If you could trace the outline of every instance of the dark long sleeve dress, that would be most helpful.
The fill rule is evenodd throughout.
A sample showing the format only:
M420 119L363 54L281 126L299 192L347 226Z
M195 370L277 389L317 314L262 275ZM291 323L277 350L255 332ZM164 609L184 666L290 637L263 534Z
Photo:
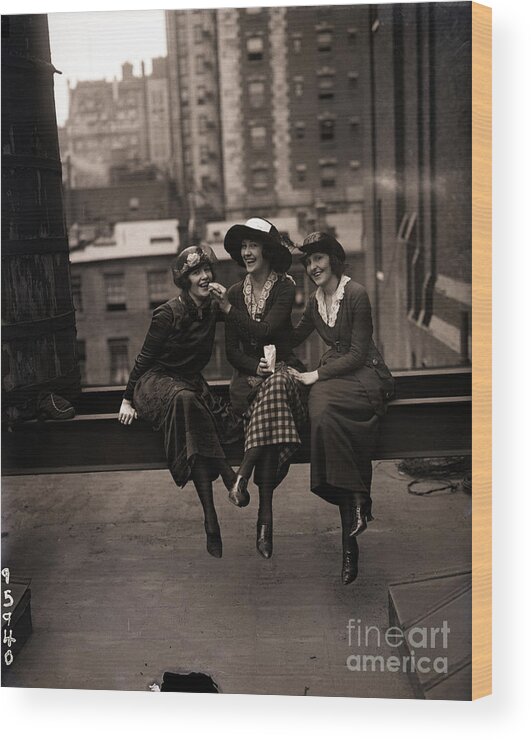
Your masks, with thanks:
M245 434L245 450L260 446L279 445L279 458L276 479L276 485L283 479L289 469L289 461L301 443L300 435L306 419L305 388L290 375L286 368L290 366L305 369L293 353L291 347L291 314L295 297L295 286L288 276L272 273L267 281L261 296L257 303L252 300L249 276L231 287L227 293L232 307L225 319L226 356L234 368L230 389L233 408L243 415ZM265 379L257 375L259 361L264 355L264 346L272 344L276 346L276 369L273 375ZM254 479L258 486L263 479L263 471L257 466Z
M372 339L373 330L370 303L366 290L348 277L342 276L331 309L327 316L322 290L318 289L309 299L302 318L293 333L293 346L298 345L316 329L329 348L321 358L318 369L318 381L311 387L308 403L311 432L311 490L329 502L337 504L346 492L354 494L357 502L366 501L370 507L370 491L372 476L372 459L377 438L379 419L385 412L387 403L393 394L394 381Z
M155 429L163 432L166 455L170 471L177 485L183 487L190 478L195 456L199 455L211 461L209 468L212 481L219 475L216 460L226 457L221 442L232 442L241 434L241 423L222 400L214 396L201 373L210 359L215 338L216 322L223 318L216 303L210 302L200 310L186 292L154 309L151 325L129 378L124 397L132 402L139 416L150 423Z

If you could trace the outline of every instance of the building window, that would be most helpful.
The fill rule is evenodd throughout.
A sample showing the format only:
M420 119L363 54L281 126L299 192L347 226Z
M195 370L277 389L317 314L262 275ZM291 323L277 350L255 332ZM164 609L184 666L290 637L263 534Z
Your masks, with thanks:
M347 30L347 36L349 44L353 45L357 41L358 33L358 29L354 27L349 27Z
M319 121L320 141L333 141L335 138L335 120L328 118Z
M351 71L349 72L348 73L348 81L350 89L357 89L358 85L359 72L355 71Z
M85 340L76 340L76 355L80 374L80 378L82 385L86 384L87 380L86 373L86 344Z
M331 51L332 47L332 32L327 30L325 31L319 31L317 34L317 47L319 52L327 52Z
M126 310L125 284L124 273L114 273L104 275L106 298L106 306L108 311L119 311Z
M263 54L264 44L262 36L252 36L247 39L247 56L249 61L259 61L263 59Z
M292 38L293 43L292 47L295 54L299 54L301 52L302 46L302 38L299 36L295 36L294 34L293 39Z
M136 197L131 197L129 200L129 208L131 211L135 211L139 210L139 199Z
M349 118L350 128L350 132L353 139L355 140L359 137L360 131L360 119L357 115Z
M126 384L128 380L130 371L128 352L128 338L119 338L117 339L108 339L108 344L110 360L110 383L118 385Z
M307 171L307 166L304 164L300 164L296 166L297 182L299 183L303 183L306 181Z
M267 132L265 126L252 126L250 129L251 145L254 150L263 150L266 146L266 138Z
M169 292L167 279L168 273L164 270L157 270L155 271L149 271L147 275L149 302L150 308L153 309L167 301Z
M199 129L199 133L206 133L207 131L207 120L206 116L201 115L203 116L199 116L198 123Z
M82 287L82 282L81 275L71 275L71 283L72 297L75 310L79 312L83 312Z
M262 166L254 169L252 173L252 187L257 190L267 189L269 185L268 180L268 174L266 166Z
M248 86L249 96L249 101L250 107L254 109L263 107L265 100L265 83L262 81L251 81Z
M207 164L209 160L209 149L208 145L202 144L200 146L200 163L203 164Z
M295 137L300 140L305 138L305 129L306 127L304 122L298 121L300 122L296 122L295 127Z
M320 77L318 83L318 97L321 99L332 99L334 96L334 77L331 75L325 75Z
M201 25L196 25L194 28L194 42L197 43L201 43L203 39L203 29Z
M336 168L334 164L327 164L325 165L321 165L320 172L321 187L325 188L330 187L335 187L336 183Z
M195 69L197 74L202 74L205 70L205 63L204 56L202 55L197 55L195 61Z
M206 91L205 87L203 85L199 85L197 88L197 96L196 100L198 105L201 105L205 103Z
M294 82L294 95L297 97L302 97L304 90L303 81L297 78Z

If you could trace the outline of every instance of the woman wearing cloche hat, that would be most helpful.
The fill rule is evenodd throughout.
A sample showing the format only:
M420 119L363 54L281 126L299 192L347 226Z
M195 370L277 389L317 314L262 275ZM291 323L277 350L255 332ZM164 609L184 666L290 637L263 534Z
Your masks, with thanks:
M213 557L222 557L222 543L219 525L213 499L212 481L220 475L229 490L234 484L236 476L226 461L220 438L225 442L235 441L240 435L241 424L229 407L213 396L201 373L211 357L215 336L216 322L222 318L218 303L211 300L210 285L213 279L213 263L216 259L209 246L189 246L177 256L172 267L174 283L180 289L178 295L155 309L147 336L130 375L118 417L122 424L129 425L139 416L164 433L164 442L169 469L176 484L181 487L192 479L203 509L208 551Z
M343 558L342 579L345 586L357 577L359 550L356 537L367 528L367 522L372 519L370 493L372 473L371 463L379 422L393 393L393 379L372 339L371 307L366 290L345 274L345 252L341 244L330 234L315 232L306 237L301 248L307 273L317 289L310 297L301 320L293 332L293 346L300 345L315 329L328 346L316 370L303 373L292 371L297 379L311 388L308 401L311 432L311 490L326 500L337 505L340 512L343 536Z
M285 273L291 265L291 253L285 241L272 223L262 218L251 218L246 223L232 226L225 236L224 247L231 257L246 270L246 277L227 290L212 288L225 314L226 355L234 368L230 389L233 407L243 414L245 430L245 451L236 482L229 495L231 501L239 507L248 505L247 482L254 470L254 480L259 490L259 505L256 546L260 556L271 558L273 544L272 498L274 490L287 473L290 460L301 442L300 433L305 420L304 387L288 373L287 367L304 368L291 352L290 335L292 330L291 315L295 297L295 281ZM271 346L275 347L276 361L274 365L266 356L272 353Z

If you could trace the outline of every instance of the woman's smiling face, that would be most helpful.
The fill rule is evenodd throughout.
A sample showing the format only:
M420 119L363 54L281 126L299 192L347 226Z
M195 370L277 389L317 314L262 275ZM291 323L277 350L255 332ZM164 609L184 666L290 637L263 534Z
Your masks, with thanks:
M264 258L262 245L255 241L246 239L242 241L241 254L244 264L248 273L259 273L268 268L269 266Z
M189 293L191 297L197 301L202 302L206 300L210 294L208 287L213 278L213 274L209 265L201 265L190 272L188 276L190 283Z
M331 267L330 258L328 254L321 252L315 252L306 257L306 272L311 279L317 286L322 287L326 285L334 277L335 277Z

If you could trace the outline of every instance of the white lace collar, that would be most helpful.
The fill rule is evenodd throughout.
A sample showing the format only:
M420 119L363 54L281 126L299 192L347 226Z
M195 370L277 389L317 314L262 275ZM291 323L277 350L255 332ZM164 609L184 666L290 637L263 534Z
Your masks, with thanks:
M325 297L323 289L319 287L316 292L315 296L319 313L324 323L333 328L335 325L338 313L344 295L345 285L352 279L344 274L339 282L336 290L332 297L332 301L329 314L327 311Z
M253 288L250 275L246 275L243 285L243 291L244 299L249 316L254 320L260 321L262 317L263 311L267 300L273 287L279 278L279 275L273 270L269 275L263 287L258 302L254 298Z

